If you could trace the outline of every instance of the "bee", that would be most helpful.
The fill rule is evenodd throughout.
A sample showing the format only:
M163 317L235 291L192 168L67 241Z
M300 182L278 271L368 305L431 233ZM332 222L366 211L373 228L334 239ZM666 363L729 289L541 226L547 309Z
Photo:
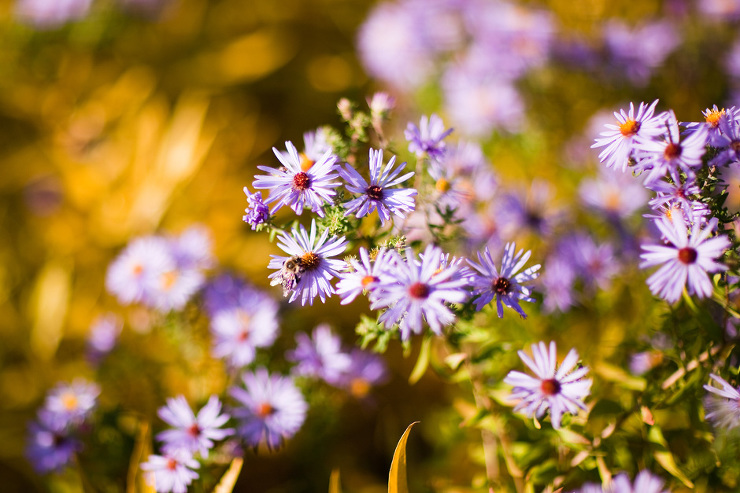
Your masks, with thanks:
M306 270L304 263L300 256L295 255L285 260L279 274L269 283L273 286L281 283L283 290L283 296L287 297L289 293L295 289L300 280L302 275Z

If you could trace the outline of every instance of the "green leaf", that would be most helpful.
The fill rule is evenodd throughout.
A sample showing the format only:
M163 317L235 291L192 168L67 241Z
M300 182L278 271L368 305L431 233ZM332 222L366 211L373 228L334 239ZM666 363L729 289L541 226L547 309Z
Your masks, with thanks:
M329 482L329 493L341 493L340 474L339 469L332 470Z
M229 467L222 477L221 479L214 489L212 493L232 493L242 468L243 464L243 458L238 458L233 459Z
M388 493L408 493L408 488L406 470L406 445L411 429L418 421L410 424L407 428L399 441L395 450L389 474Z
M661 429L657 426L651 426L648 435L648 439L659 447L652 453L657 462L668 472L685 484L689 488L693 488L694 486L692 482L678 467L672 454L668 448L668 444L663 435Z

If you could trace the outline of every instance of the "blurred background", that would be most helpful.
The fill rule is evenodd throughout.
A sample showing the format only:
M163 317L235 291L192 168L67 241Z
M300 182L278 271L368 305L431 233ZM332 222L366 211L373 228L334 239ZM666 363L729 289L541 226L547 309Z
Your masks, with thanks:
M104 287L107 265L133 237L153 233L178 233L196 223L210 230L218 272L233 272L268 290L267 258L278 250L240 220L247 202L241 188L252 183L257 164L276 165L271 147L283 148L287 139L300 144L303 133L322 125L341 125L335 105L342 96L361 104L378 89L394 94L399 106L391 124L397 131L423 114L438 111L460 136L480 139L497 170L514 185L542 177L557 183L555 198L572 199L581 177L594 172L596 153L590 151L595 118L630 103L661 98L661 109L674 108L680 120L700 120L703 109L734 102L740 64L736 54L738 2L733 0L595 1L564 0L511 2L536 14L515 29L528 35L498 51L493 44L467 56L502 68L501 51L508 52L512 76L507 79L476 78L475 86L465 86L447 68L466 62L459 48L472 34L450 14L460 2L430 1L425 26L399 25L402 15L381 15L402 3L349 0L63 0L1 1L0 10L0 366L0 491L82 491L85 481L72 472L50 477L37 475L25 457L26 427L54 383L82 376L102 384L101 408L120 413L101 424L108 434L86 457L91 484L101 491L122 491L136 430L125 423L127 411L157 425L156 410L167 397L182 393L199 402L225 389L224 369L209 357L206 324L196 312L158 318L142 308L121 308ZM387 354L392 380L365 400L338 399L332 392L316 392L304 431L284 449L272 454L248 454L236 491L326 491L330 470L340 468L345 491L384 491L393 447L408 423L425 419L408 446L416 491L442 491L481 475L481 462L467 440L479 435L459 427L459 416L470 411L470 399L429 373L416 385L406 383L418 350L416 342L408 357L393 343ZM276 352L293 346L293 333L329 320L348 344L353 342L358 313L331 300L325 305L285 313ZM85 345L93 319L109 311L123 314L126 320L115 363L97 369L85 359ZM442 49L414 52L413 37L431 32L440 35ZM424 65L410 81L400 74L414 62ZM409 58L400 61L382 58L395 47ZM583 343L596 352L603 341L599 333ZM478 102L492 112L469 119ZM186 334L166 328L185 323L193 328ZM542 321L533 332L558 332ZM395 147L403 154L406 145L398 132ZM112 457L102 464L94 450Z

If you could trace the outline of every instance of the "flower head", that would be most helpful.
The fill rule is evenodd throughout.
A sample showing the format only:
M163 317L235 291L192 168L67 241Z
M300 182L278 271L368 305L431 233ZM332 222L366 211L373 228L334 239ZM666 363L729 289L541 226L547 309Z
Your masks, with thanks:
M109 313L98 317L94 320L90 328L90 333L87 340L87 355L89 360L94 363L98 363L109 353L113 350L123 327L123 321L117 316L111 313Z
M328 150L314 163L307 170L303 170L302 161L294 145L289 141L285 143L288 153L282 153L273 147L274 154L282 164L284 168L276 169L265 166L257 166L261 170L266 172L270 175L256 175L252 186L257 189L269 189L269 196L263 203L270 204L274 202L273 213L284 205L291 207L297 214L301 214L305 206L310 207L312 211L323 217L323 204L331 202L333 197L336 193L334 189L341 184L332 180L339 176L336 172L336 164L337 157Z
M45 473L56 471L60 471L73 462L76 453L82 449L82 444L71 432L68 420L64 417L44 409L41 409L38 414L38 420L33 422L29 426L29 433L26 451L27 456L31 464L38 473Z
M391 157L387 164L383 167L383 150L369 150L370 182L368 183L350 164L346 164L344 169L340 169L340 174L346 181L345 187L351 192L360 195L345 204L346 216L354 213L359 219L377 209L382 225L394 215L402 218L415 209L414 198L417 194L417 190L410 188L391 188L402 183L414 175L414 171L398 176L404 170L405 162L393 171L396 156Z
M312 221L310 233L301 224L299 229L293 229L290 235L284 233L279 236L278 246L291 256L287 257L273 255L268 268L278 270L269 276L272 285L282 284L284 296L290 295L289 302L292 302L300 296L302 305L311 304L317 295L323 303L335 290L328 281L337 276L344 265L344 261L328 258L338 255L346 249L347 243L343 237L328 239L328 230L324 231L321 236L317 238L316 221Z
M740 392L735 388L730 385L727 381L715 374L710 374L711 378L721 385L721 389L710 385L704 385L704 387L709 393L704 400L705 407L707 411L706 418L712 421L721 428L730 429L740 426Z
M473 296L477 294L476 309L480 310L495 298L497 303L497 311L499 318L503 317L503 305L510 306L522 317L526 319L526 315L519 304L519 300L530 302L535 300L530 297L531 291L521 284L537 279L540 264L534 265L519 273L531 256L531 251L525 252L521 250L515 254L515 243L507 243L500 270L497 269L487 246L483 253L478 253L479 264L469 260L467 261L477 272L472 275Z
M245 214L243 217L243 221L250 224L252 230L255 230L259 225L269 221L270 217L269 207L263 202L261 192L255 192L254 194L250 194L248 188L244 187L244 192L247 196L248 206L245 210Z
M198 452L205 458L214 445L214 440L220 440L232 434L234 430L221 428L229 419L229 415L221 412L221 403L216 396L211 396L207 404L195 415L188 404L184 396L167 399L167 405L158 410L158 414L162 420L174 428L162 432L157 435L157 439L164 442L163 451L170 453L183 450L191 454Z
M255 358L257 348L271 346L277 337L279 330L277 315L278 308L273 299L266 296L258 296L243 298L240 303L230 308L219 310L213 317L211 324L211 332L214 338L212 354L218 358L224 358L230 366L237 368L243 367L253 362Z
M443 326L451 324L456 317L444 303L461 303L467 299L468 293L465 288L468 280L458 274L461 267L458 262L448 266L442 266L442 250L430 244L419 261L411 250L407 250L405 262L394 250L391 255L397 256L395 270L382 276L371 304L371 309L388 308L378 319L388 327L400 322L401 338L407 340L411 333L421 333L424 319L435 334L440 334Z
M714 289L708 274L726 269L726 266L715 261L731 244L726 236L709 237L719 221L714 217L703 230L696 225L690 235L683 217L674 215L673 220L661 219L656 220L655 224L668 241L669 245L642 245L641 268L663 265L646 280L652 293L672 303L678 301L685 286L688 287L689 294L695 294L700 297L709 297Z
M262 442L272 449L279 447L285 439L292 437L301 427L304 421L308 407L301 393L295 386L291 377L271 376L266 369L260 368L253 373L247 372L241 376L245 387L231 387L230 394L241 405L233 409L232 413L240 422L237 432L250 446L256 447Z
M343 372L337 386L344 388L357 398L365 398L373 386L381 385L387 381L388 377L388 371L383 359L378 355L374 353L355 348L350 355L351 365Z
M375 257L372 261L366 248L362 247L359 249L360 261L352 259L349 263L352 269L351 271L344 271L339 274L340 280L337 282L336 289L337 294L342 298L341 304L347 304L352 302L357 296L363 292L367 292L372 294L380 281L382 275L392 268L397 257L389 254L389 250L382 250L376 253Z
M162 455L150 455L147 462L141 464L141 469L147 472L146 476L148 480L155 488L158 493L186 493L189 486L193 480L198 478L199 474L195 470L199 468L200 464L187 451L181 450L176 451Z
M544 342L532 345L533 359L522 351L518 351L521 360L535 373L535 377L516 371L511 371L503 381L513 386L511 398L519 401L514 408L514 412L522 410L526 416L541 418L547 409L550 409L551 422L555 429L559 429L563 413L577 414L579 409L586 410L583 399L589 395L592 380L583 378L589 371L587 367L575 368L579 358L576 350L572 348L558 368L556 361L557 355L555 342L550 342L549 351Z
M446 145L443 139L451 133L454 129L445 129L444 124L441 118L434 113L430 117L422 116L419 127L409 122L404 133L406 138L409 143L409 151L415 153L419 157L426 155L433 159L437 159L441 158L444 152Z
M100 393L100 388L97 384L88 382L82 379L78 379L70 384L64 383L60 383L53 388L47 395L44 408L55 415L62 417L63 420L73 425L78 425L88 419L97 405L97 398Z
M297 364L293 371L295 375L320 378L332 385L337 385L344 372L348 370L351 364L350 356L342 351L340 338L333 334L328 325L324 324L315 327L312 338L304 333L297 333L295 337L297 346L294 350L287 353L287 359Z

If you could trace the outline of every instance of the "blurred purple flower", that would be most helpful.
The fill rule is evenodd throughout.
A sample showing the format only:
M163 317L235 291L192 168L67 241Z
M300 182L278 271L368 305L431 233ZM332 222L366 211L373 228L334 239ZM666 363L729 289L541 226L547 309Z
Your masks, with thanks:
M672 303L678 301L685 285L690 295L696 294L700 298L712 296L713 286L708 274L728 269L724 265L715 261L731 244L729 239L723 235L707 239L717 225L718 220L714 217L703 230L696 225L689 234L685 221L679 217L671 221L659 218L655 223L670 244L666 245L643 245L641 269L663 264L647 281L652 293Z
M156 236L138 237L130 242L126 247L109 266L106 277L106 287L109 292L115 295L121 304L129 304L144 301L148 293L148 286L165 272L175 269L175 261L170 252L168 242L163 238Z
M427 156L432 159L441 159L447 144L443 141L454 129L446 129L441 118L435 114L428 117L424 114L421 118L419 127L409 122L404 133L406 139L409 143L408 148L410 152L416 153L417 157Z
M704 389L710 393L704 398L704 404L707 411L706 418L710 420L720 427L728 430L740 426L740 392L734 387L730 385L727 381L715 374L710 374L711 378L721 385L721 389L710 385L704 385Z
M648 198L648 194L643 184L630 174L618 172L614 169L600 168L597 178L583 179L579 188L580 201L587 207L595 208L607 216L623 219L629 217L637 211L645 206Z
M221 403L216 396L211 396L207 404L195 415L183 395L167 399L167 405L162 407L158 411L159 417L174 429L166 430L157 434L157 440L164 442L163 449L165 453L172 454L183 450L191 454L200 453L201 457L206 458L214 445L214 441L221 440L234 433L232 429L224 429L220 428L230 419L229 414L221 413Z
M170 453L166 453L162 456L158 455L150 455L147 462L141 464L140 468L146 472L145 476L150 484L153 485L158 493L186 493L189 486L193 480L199 477L198 473L194 471L200 467L199 462L192 458L191 454L184 450L180 449Z
M98 363L109 353L113 350L123 327L123 321L117 316L111 313L97 317L92 323L87 341L87 356L90 361L94 363Z
M383 358L378 355L368 351L364 351L358 348L354 348L350 354L351 365L342 373L338 385L351 393L356 398L361 399L366 397L372 387L381 385L387 381L388 377L388 372Z
M60 417L71 425L78 426L88 419L97 405L97 399L100 393L100 388L97 384L89 382L83 379L77 379L70 384L66 383L60 383L48 392L44 405L44 409Z
M70 21L79 20L87 15L93 0L18 0L16 7L16 15L24 22L31 24L40 29L51 29L62 25Z
M515 412L523 410L525 416L541 418L549 408L553 428L559 429L562 415L566 413L577 414L579 410L587 410L582 400L589 395L592 380L583 378L590 370L586 367L576 367L579 358L575 349L571 349L559 367L556 363L557 354L555 342L550 342L549 351L544 342L532 345L533 359L522 351L517 351L521 359L535 374L536 378L518 371L510 371L503 382L513 386L511 399L519 401L514 408Z
M369 153L370 184L348 163L343 168L339 168L340 176L346 181L345 187L349 192L361 195L344 204L346 211L345 215L355 214L358 218L363 217L377 209L381 224L385 224L393 215L403 218L415 208L414 197L418 194L414 188L391 188L403 183L414 175L414 171L398 176L405 168L406 162L393 169L396 157L392 156L388 163L383 167L383 151L370 148Z
M269 347L274 343L279 331L279 326L277 316L278 308L274 300L265 296L242 297L238 305L220 310L213 316L211 324L211 332L214 337L212 355L217 358L224 358L231 367L238 368L244 367L254 361L257 347Z
M715 142L715 146L721 151L711 161L711 165L725 165L735 163L740 161L740 112L733 107L726 110L728 116L724 119L720 120L719 125L720 132Z
M295 386L291 378L277 375L272 377L265 368L259 368L254 373L248 372L244 373L242 377L245 388L237 387L232 387L229 392L232 397L237 400L240 406L233 409L232 415L240 421L237 432L250 446L257 447L260 443L264 443L271 449L278 448L284 440L293 436L301 427L305 419L308 407L301 393Z
M670 21L661 21L649 22L637 27L631 28L620 21L612 19L603 28L604 38L610 59L607 63L625 76L636 85L645 85L649 80L653 71L659 67L667 57L680 43L681 38Z
M295 337L297 346L294 350L286 352L286 358L290 361L296 363L292 373L295 375L322 379L331 385L336 386L344 373L349 369L351 362L350 356L342 351L340 338L332 333L329 325L323 324L315 328L311 337L304 333L297 333Z
M40 473L59 472L72 463L76 453L83 449L81 442L71 434L70 424L66 417L41 408L38 414L38 420L29 424L29 434L27 443L26 454L29 461L35 470Z
M328 230L324 231L318 239L316 224L313 219L309 235L303 225L299 225L300 230L293 228L290 235L283 233L278 238L278 246L291 256L287 257L271 255L272 259L267 267L278 271L270 275L271 285L282 284L284 296L290 295L289 302L294 302L300 295L302 306L308 302L311 306L316 296L320 298L322 302L333 293L334 289L329 282L333 278L338 276L340 270L345 266L343 261L329 258L344 252L347 246L347 241L342 237L328 239ZM293 263L293 270L287 267Z
M558 252L548 257L545 263L546 268L540 279L544 290L543 303L544 310L549 313L556 311L565 312L575 304L573 287L576 277L576 268L573 264L573 260Z
M303 169L302 161L295 147L290 141L285 142L287 153L282 153L273 147L273 152L284 167L277 169L266 166L257 166L261 170L266 172L270 175L256 175L253 184L254 189L269 189L269 196L263 203L268 204L275 202L272 213L284 205L288 206L293 209L296 214L301 214L305 206L309 206L311 210L320 216L324 216L323 207L324 203L331 203L336 192L334 189L341 184L332 180L339 176L336 172L336 164L337 157L328 150L313 164Z

